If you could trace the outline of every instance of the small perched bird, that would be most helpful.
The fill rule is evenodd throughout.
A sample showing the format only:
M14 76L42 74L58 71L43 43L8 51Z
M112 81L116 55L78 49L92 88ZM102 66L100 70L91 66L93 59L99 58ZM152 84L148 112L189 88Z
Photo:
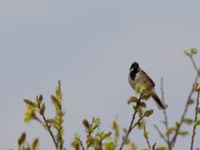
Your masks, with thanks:
M151 78L140 68L138 63L136 62L135 62L131 65L128 79L131 86L140 96L143 99L147 99L151 97L154 99L160 109L166 109L168 107L166 103L158 97L156 93L154 88L155 84Z

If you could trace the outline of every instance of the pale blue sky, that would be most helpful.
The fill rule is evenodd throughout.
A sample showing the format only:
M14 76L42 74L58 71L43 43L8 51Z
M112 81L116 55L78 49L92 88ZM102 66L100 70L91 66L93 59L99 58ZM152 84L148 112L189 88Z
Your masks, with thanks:
M64 94L64 106L66 114L65 119L65 139L68 148L73 135L77 131L83 134L82 119L97 116L102 119L102 129L109 129L111 121L117 114L122 126L127 126L131 117L131 109L126 102L128 98L134 94L127 81L128 69L133 61L138 61L143 69L150 75L157 84L156 89L159 94L160 81L160 77L163 76L165 80L165 88L166 100L169 106L169 110L170 122L172 123L179 118L184 106L185 100L189 92L195 73L188 59L184 55L182 50L186 47L200 47L200 21L199 17L200 11L200 1L196 0L185 0L167 1L153 0L145 1L127 0L123 1L117 0L62 0L58 1L48 0L0 0L0 66L1 70L0 87L1 110L0 117L0 149L16 148L17 138L22 131L27 131L29 139L36 137L41 137L41 149L50 149L53 145L49 138L48 134L36 123L29 125L23 124L23 114L25 107L23 103L23 98L33 98L39 94L44 94L47 105L51 107L49 99L49 95L53 93L57 80L61 80ZM162 113L158 110L153 102L149 101L147 106L155 108L155 112L148 126L152 143L163 144L159 136L152 127L154 123L161 125ZM179 138L176 149L188 149L188 144L191 138ZM135 141L139 143L139 147L146 146L144 141L140 132L136 132L132 137ZM52 110L48 112L52 115Z

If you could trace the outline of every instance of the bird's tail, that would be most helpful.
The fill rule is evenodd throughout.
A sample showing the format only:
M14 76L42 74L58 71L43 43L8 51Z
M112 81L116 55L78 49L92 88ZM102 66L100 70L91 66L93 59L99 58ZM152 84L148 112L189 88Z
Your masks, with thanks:
M168 106L164 101L159 98L155 92L152 94L152 97L155 101L159 108L160 109L166 109Z

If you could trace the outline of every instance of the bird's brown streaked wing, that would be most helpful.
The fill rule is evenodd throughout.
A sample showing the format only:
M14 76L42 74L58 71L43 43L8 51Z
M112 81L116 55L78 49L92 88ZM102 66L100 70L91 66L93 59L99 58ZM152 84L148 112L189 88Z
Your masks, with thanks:
M142 70L139 71L144 75L145 79L146 77L147 79L151 84L154 88L155 84L151 78Z

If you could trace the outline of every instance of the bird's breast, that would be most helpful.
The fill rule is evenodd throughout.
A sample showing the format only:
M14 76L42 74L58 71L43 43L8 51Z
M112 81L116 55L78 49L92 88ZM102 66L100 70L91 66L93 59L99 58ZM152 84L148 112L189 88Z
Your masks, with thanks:
M137 92L138 94L145 95L149 95L149 96L146 97L149 97L150 96L151 91L152 93L153 88L148 80L144 78L146 77L142 76L142 74L138 73L135 75L135 79L133 81L129 75L129 83L136 93Z

